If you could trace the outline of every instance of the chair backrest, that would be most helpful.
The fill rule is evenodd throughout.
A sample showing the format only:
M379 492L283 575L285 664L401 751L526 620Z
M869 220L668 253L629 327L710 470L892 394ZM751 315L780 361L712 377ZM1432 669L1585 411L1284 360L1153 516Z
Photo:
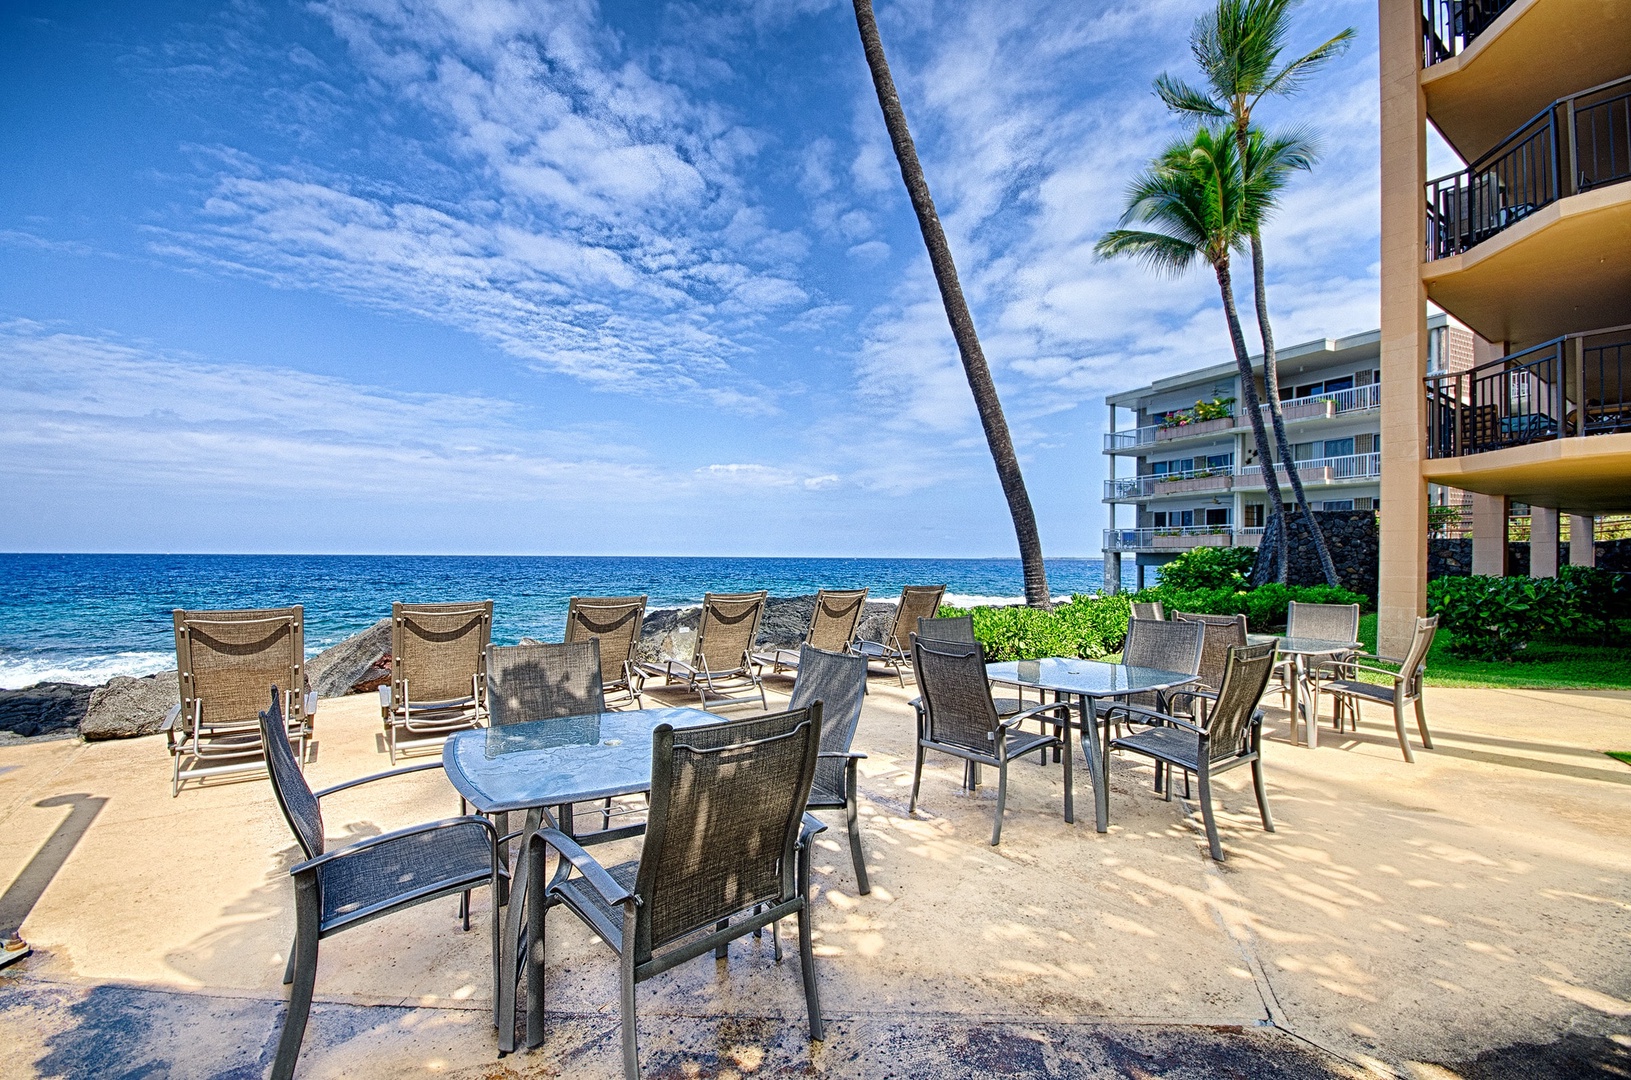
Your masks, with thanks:
M816 765L822 722L822 706L818 705L765 716L680 728L661 723L653 732L652 775L646 833L634 890L641 900L636 917L635 964L645 963L657 948L760 903L773 904L797 897L795 851Z
M902 591L893 626L884 644L905 653L910 653L912 633L919 618L934 618L947 588L943 585L930 586L905 586Z
M1207 713L1208 756L1210 761L1218 761L1241 753L1243 734L1266 688L1274 667L1276 644L1269 642L1258 645L1235 646L1229 651L1216 703Z
M268 687L276 684L288 689L287 715L303 717L304 658L303 607L297 606L274 609L203 611L173 610L182 722L190 727L194 717L211 728L236 727L255 731Z
M928 726L928 736L932 741L945 743L989 755L995 753L995 739L999 718L993 701L981 651L977 644L921 640L913 636L913 660Z
M853 590L822 590L818 592L806 641L808 645L830 652L844 652L852 643L864 610L868 589Z
M972 644L976 643L972 622L972 616L920 618L917 621L916 633L919 640Z
M1134 619L1129 622L1128 634L1123 649L1122 664L1157 669L1193 675L1199 673L1202 653L1203 625L1195 622L1164 621Z
M1302 603L1292 601L1288 604L1286 637L1347 642L1357 641L1360 615L1359 604L1341 605Z
M1159 601L1152 602L1132 602L1130 606L1131 610L1130 618L1137 619L1160 621L1165 619L1163 602Z
M606 711L598 640L558 644L546 643L511 646L490 646L486 662L487 702L490 725L499 726L538 720L589 715Z
M746 666L749 652L754 646L768 593L761 591L738 594L706 594L703 602L692 666L716 673L736 671Z
M304 778L290 745L278 687L270 684L271 705L269 709L257 714L265 750L265 757L275 797L306 859L314 858L324 852L324 829L319 802Z
M486 651L491 641L493 601L414 604L394 602L392 606L391 680L393 705L399 706L405 702L420 704L462 701L483 694Z
M1203 627L1201 660L1198 672L1202 684L1208 689L1216 691L1221 683L1230 648L1247 645L1247 622L1244 615L1217 615L1186 613L1175 613L1174 620L1197 623Z
M862 656L818 649L806 644L801 647L797 674L788 707L794 711L820 702L822 709L820 749L823 753L844 754L849 751L862 709L867 680L867 660ZM840 795L843 791L844 762L836 758L818 759L814 787L826 795Z
M569 602L564 640L568 644L594 639L599 642L601 669L603 684L621 683L628 677L624 665L632 660L641 635L647 596L642 595L623 597L572 597Z
M1439 616L1435 615L1428 617L1419 617L1416 621L1411 643L1401 668L1401 674L1406 676L1408 692L1412 697L1420 694L1427 656L1438 627Z

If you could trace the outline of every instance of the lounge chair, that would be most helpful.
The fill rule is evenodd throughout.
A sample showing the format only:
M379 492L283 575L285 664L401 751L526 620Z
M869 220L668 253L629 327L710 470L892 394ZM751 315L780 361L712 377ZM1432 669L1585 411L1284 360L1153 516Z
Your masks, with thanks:
M868 589L853 590L820 590L816 597L808 630L803 644L822 651L843 653L850 650L864 610ZM778 649L754 654L757 661L770 667L772 674L779 674L788 669L797 669L801 649Z
M1158 601L1152 602L1133 602L1130 606L1130 618L1135 619L1161 621L1165 619L1163 602Z
M768 708L758 662L751 656L768 594L764 591L741 594L705 594L692 657L689 662L676 659L653 662L641 665L646 672L664 677L664 685L682 684L698 695L702 708L750 703L756 695L761 708Z
M1422 689L1427 655L1437 630L1439 616L1417 619L1410 646L1404 658L1398 659L1367 653L1355 653L1325 666L1315 680L1314 710L1317 717L1318 697L1321 692L1332 694L1334 721L1340 732L1344 711L1348 713L1353 729L1357 732L1361 700L1389 705L1393 711L1397 735L1405 761L1413 763L1415 759L1406 734L1405 705L1412 704L1424 749L1433 748L1425 716ZM1391 680L1392 685L1364 680L1364 674ZM1386 663L1399 669L1391 670L1377 665Z
M293 1076L312 1001L320 941L353 926L442 897L484 885L493 888L491 918L495 992L497 988L500 929L498 898L507 874L499 854L500 837L488 819L468 814L365 838L336 850L327 850L320 800L338 792L389 777L442 768L439 761L411 766L311 791L287 742L277 736L287 730L277 686L272 685L270 709L257 716L267 750L266 760L276 800L304 856L289 872L295 883L296 932L283 981L292 988L270 1077L285 1080ZM467 908L461 907L468 931Z
M1211 858L1221 862L1224 858L1211 801L1211 776L1249 763L1263 827L1266 832L1274 832L1262 774L1260 753L1262 712L1258 705L1273 671L1275 644L1234 647L1229 655L1216 702L1203 722L1172 715L1144 714L1151 726L1111 741L1110 749L1131 751L1151 758L1166 771L1165 797L1170 801L1172 769L1197 774L1201 807Z
M851 650L867 659L869 663L877 662L892 667L904 688L904 668L912 662L911 636L919 618L934 618L947 588L943 585L931 586L907 586L903 588L892 626L881 642L862 640L854 642Z
M644 675L637 667L636 649L640 641L647 596L574 598L569 603L564 641L569 644L593 639L599 641L602 686L605 693L612 695L608 703L610 708L643 707L641 695Z
M992 765L1000 772L992 846L999 845L1007 794L1009 761L1029 753L1059 747L1062 753L1065 821L1073 821L1072 753L1070 748L1069 705L1062 703L1040 705L1006 718L999 717L987 681L983 657L977 645L922 640L913 635L914 669L921 689L923 705L917 743L910 811L915 814L926 750L932 749L962 759L967 763ZM1053 726L1057 734L1027 733L1018 728L1022 722L1033 717Z
M292 687L282 708L289 741L297 746L296 763L305 762L316 706L316 695L305 691L303 610L302 606L274 609L173 612L180 702L169 710L160 728L166 735L173 765L172 790L173 798L187 779L264 770L264 745L258 715L270 685Z
M486 717L485 658L491 635L493 601L421 604L393 603L391 626L391 678L388 686L380 686L379 695L388 752L393 766L399 754L412 749L436 749L454 732L480 726Z
M798 710L819 703L821 707L821 745L808 810L844 810L858 894L866 895L870 890L858 818L858 761L867 756L850 750L866 692L866 660L843 652L822 650L807 644L800 648L798 672L788 708Z
M817 765L821 731L821 706L767 716L680 728L662 723L653 733L650 817L638 859L605 868L573 838L556 829L540 829L533 837L529 863L527 1044L535 1048L544 1041L547 914L557 906L573 913L620 958L621 1039L625 1078L639 1077L636 985L706 953L725 959L729 942L790 916L797 916L802 976L812 1040L824 1036L814 964L810 903L811 840L826 827L805 813ZM549 850L558 855L554 877L545 879Z

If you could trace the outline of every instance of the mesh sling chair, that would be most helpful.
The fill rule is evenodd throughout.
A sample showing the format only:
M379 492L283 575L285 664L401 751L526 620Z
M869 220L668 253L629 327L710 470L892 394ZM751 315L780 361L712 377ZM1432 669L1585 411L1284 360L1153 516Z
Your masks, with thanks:
M642 595L628 597L570 598L564 641L571 644L593 639L599 641L602 687L607 694L614 695L611 707L620 707L631 704L636 708L643 707L641 696L643 677L636 664L636 650L640 640L647 597Z
M1304 603L1293 601L1288 603L1286 637L1344 642L1357 641L1360 612L1359 605L1339 605ZM1276 673L1280 679L1280 690L1283 701L1290 701L1294 691L1293 681L1294 663L1290 657L1277 662ZM1346 658L1347 654L1340 654L1325 663ZM1318 674L1318 668L1309 675Z
M1406 734L1405 705L1412 704L1424 749L1433 748L1425 716L1422 689L1427 654L1436 633L1439 617L1417 618L1410 646L1403 660L1366 653L1356 653L1325 667L1331 677L1315 681L1315 713L1320 692L1330 693L1333 698L1334 721L1340 732L1344 711L1348 713L1353 729L1357 731L1360 701L1369 701L1390 706L1393 711L1396 730L1405 761L1413 763L1415 759ZM1364 674L1391 680L1392 685L1365 681ZM1377 666L1384 663L1398 667L1396 671Z
M1203 648L1203 626L1193 622L1132 619L1129 623L1127 637L1122 650L1122 664L1194 675L1200 671ZM1129 720L1137 721L1139 713L1148 710L1164 712L1168 709L1168 694L1178 694L1178 690L1146 691L1124 695L1098 714L1099 721L1119 725Z
M858 894L869 894L870 888L859 826L857 762L867 756L850 750L866 692L867 663L862 657L819 649L807 644L800 648L798 672L788 708L794 710L821 704L820 750L808 806L810 810L844 810Z
M1063 755L1064 817L1067 823L1074 820L1069 708L1061 703L1037 706L1006 718L999 717L993 701L980 648L976 645L921 640L913 637L913 661L922 694L923 720L917 742L910 811L915 813L926 750L933 749L971 763L992 765L1000 772L992 845L999 844L1008 783L1008 762L1029 753L1059 746ZM1052 712L1055 734L1032 734L1018 729L1022 721Z
M1162 601L1152 602L1133 602L1130 606L1130 618L1143 620L1160 621L1165 619L1164 607Z
M903 588L892 626L881 642L862 640L854 642L851 650L867 659L869 663L878 662L893 668L902 687L904 687L904 667L912 662L912 649L911 636L919 618L934 618L947 588L943 585L931 586L907 586Z
M972 616L938 617L918 618L916 632L919 640L948 642L966 645L977 645ZM999 716L1005 718L1024 711L1023 697L994 696L993 701ZM974 762L966 762L964 788L974 791L979 785L979 765ZM915 710L919 734L924 730L924 714L921 697L915 697L909 703ZM1047 753L1046 749L1039 751L1039 764L1046 764Z
M265 767L262 730L258 717L269 685L290 687L280 713L286 719L287 739L298 746L297 762L305 763L316 706L316 695L305 692L303 610L302 606L274 609L173 612L180 701L168 711L160 729L165 733L173 767L172 796L176 796L187 778L260 771Z
M1264 830L1274 832L1262 774L1260 754L1262 713L1257 704L1267 686L1274 667L1275 644L1237 647L1230 651L1217 698L1203 723L1173 715L1144 712L1144 720L1155 725L1111 741L1110 747L1147 756L1167 769L1166 799L1171 799L1171 771L1175 769L1196 773L1204 825L1212 859L1222 861L1224 857L1214 818L1211 794L1211 777L1242 765L1251 765L1255 793Z
M663 723L653 731L651 809L639 859L606 868L561 830L543 829L531 839L527 1027L528 1047L540 1046L544 1038L546 916L556 905L569 909L620 957L622 1045L625 1077L638 1078L636 985L709 951L723 959L729 942L796 914L803 981L812 1039L823 1038L811 934L810 887L810 840L826 827L805 813L818 760L822 709L818 703L807 709L678 729ZM559 856L554 877L545 884L545 852L552 848Z
M865 606L868 589L853 590L820 590L816 597L809 626L803 644L827 652L847 653L853 644ZM769 652L755 653L755 658L772 669L772 674L778 674L789 668L797 669L802 649L776 649Z
M644 665L647 671L664 677L664 685L680 683L697 693L703 710L709 710L711 697L714 705L725 706L750 703L757 696L761 708L768 708L758 663L751 657L768 593L764 590L741 594L705 594L692 659L688 662L675 659Z
M492 887L492 946L496 987L499 938L498 898L505 871L499 855L499 836L490 822L480 816L462 816L419 825L368 838L335 850L326 850L320 800L331 794L389 777L441 768L440 762L420 764L344 783L314 793L305 781L286 739L277 737L286 730L278 689L271 687L271 708L259 715L259 724L267 746L267 766L276 800L305 858L289 870L295 884L296 934L284 982L293 985L271 1074L273 1080L286 1080L293 1075L311 1005L321 939L382 916L481 885Z
M1193 713L1195 708L1201 707L1197 700L1214 700L1227 664L1229 648L1247 645L1247 621L1245 615L1219 615L1179 612L1174 615L1174 621L1197 623L1202 626L1202 646L1196 686L1199 692L1188 690L1173 690L1171 704L1175 710Z
M383 724L391 763L410 749L438 748L452 732L480 726L485 717L485 658L491 635L493 601L425 604L393 603L391 625L391 680L379 690Z

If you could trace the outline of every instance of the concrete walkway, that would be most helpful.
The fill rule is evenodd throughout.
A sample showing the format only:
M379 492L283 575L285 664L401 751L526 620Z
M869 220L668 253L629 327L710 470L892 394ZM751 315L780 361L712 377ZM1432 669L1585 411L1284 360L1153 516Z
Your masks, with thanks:
M1059 767L1015 764L1001 848L987 846L995 786L962 792L960 763L931 755L918 815L909 817L913 690L876 677L858 735L872 894L859 898L839 828L818 849L817 961L829 1037L817 1047L807 1041L796 952L777 967L766 941L736 944L727 963L701 957L640 988L642 1050L648 1076L1387 1076L1628 1075L1631 1062L1631 770L1600 751L1631 748L1631 693L1429 689L1428 708L1437 746L1406 766L1379 711L1357 736L1326 733L1318 751L1290 745L1273 710L1265 761L1278 832L1261 832L1244 770L1220 780L1226 864L1207 859L1195 804L1152 797L1147 767L1115 762L1109 835L1093 832L1090 789L1078 754L1078 824L1062 822ZM0 1076L259 1076L269 1063L281 1013L281 976L294 922L287 869L297 853L263 778L190 789L172 800L162 739L115 743L55 742L0 748L0 926L21 924L36 954L0 974ZM543 1049L498 1060L491 1020L485 896L478 893L476 927L459 933L450 900L355 929L325 943L301 1075L617 1076L616 962L568 915L552 916L548 978L555 1026ZM325 802L327 829L334 844L458 812L457 796L437 772L343 793ZM372 698L323 702L310 778L315 787L387 768Z

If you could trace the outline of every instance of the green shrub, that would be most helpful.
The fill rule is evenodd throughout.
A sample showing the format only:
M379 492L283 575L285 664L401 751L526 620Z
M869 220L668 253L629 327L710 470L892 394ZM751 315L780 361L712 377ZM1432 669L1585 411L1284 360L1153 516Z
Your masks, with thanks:
M972 615L976 638L988 663L1059 656L1094 658L1118 651L1125 639L1130 612L1129 600L1124 596L1101 597L1078 595L1052 611L1026 607L982 607L969 610L942 607L940 614L947 616Z
M1248 547L1219 548L1215 547L1197 547L1180 555L1160 568L1159 586L1182 591L1228 587L1243 588L1256 559L1256 550Z
M1141 601L1161 601L1168 613L1187 612L1207 614L1245 614L1251 632L1268 632L1285 626L1289 602L1333 604L1363 603L1365 598L1344 588L1324 585L1310 586L1290 586L1272 583L1249 589L1226 587L1198 589L1176 589L1163 584L1140 592L1133 599Z
M1511 660L1534 639L1600 640L1618 636L1616 621L1631 612L1631 583L1625 576L1591 568L1563 567L1556 579L1478 576L1441 578L1428 583L1428 612L1440 617L1440 628L1452 636L1451 651L1458 657L1497 661Z

